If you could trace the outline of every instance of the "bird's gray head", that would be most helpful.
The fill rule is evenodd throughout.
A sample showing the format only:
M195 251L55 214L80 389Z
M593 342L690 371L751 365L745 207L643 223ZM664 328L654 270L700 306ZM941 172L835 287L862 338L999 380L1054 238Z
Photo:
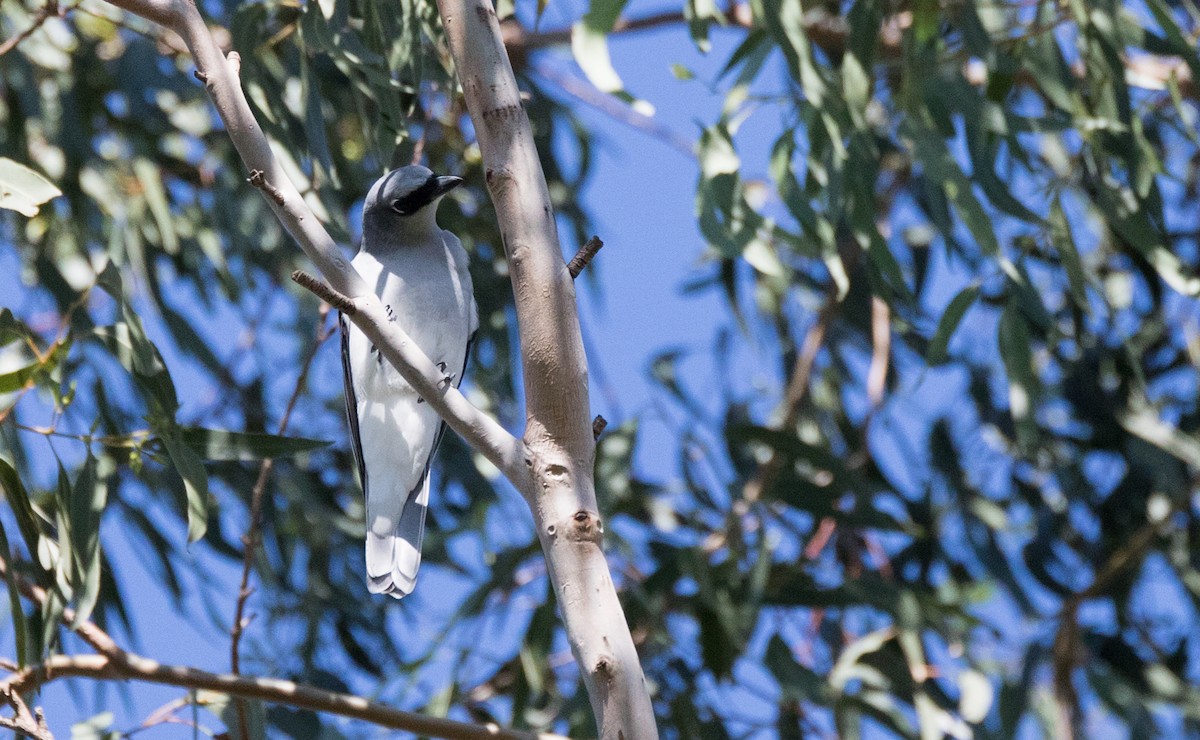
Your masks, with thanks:
M407 218L417 214L463 182L462 178L450 176L438 176L424 166L412 165L392 170L374 183L364 203L364 217L386 216Z

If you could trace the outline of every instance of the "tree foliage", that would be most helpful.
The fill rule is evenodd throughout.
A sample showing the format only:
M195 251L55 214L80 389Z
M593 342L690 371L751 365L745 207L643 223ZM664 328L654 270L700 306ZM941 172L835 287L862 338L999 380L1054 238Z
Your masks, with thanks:
M716 34L737 35L736 48L711 80L680 68L681 85L708 85L726 97L722 112L699 131L695 201L704 267L687 289L725 295L729 322L709 348L718 377L697 374L691 352L669 347L648 363L672 434L676 476L652 481L633 465L645 416L623 419L600 439L596 471L612 560L665 735L715 738L749 733L1009 737L1033 727L1054 735L1112 726L1137 736L1199 732L1193 621L1200 590L1192 493L1200 460L1195 294L1200 291L1196 109L1198 11L1191 2L892 3L759 0L725 9L694 0L646 24L685 28L702 53ZM274 456L257 559L259 617L246 648L253 670L441 714L584 734L594 731L575 667L556 660L566 650L533 531L488 464L447 435L425 562L434 567L416 603L446 613L436 627L367 594L361 577L362 510L342 429L340 388L306 372L307 362L336 363L319 306L285 279L302 261L246 177L174 37L95 0L57 16L10 2L0 12L8 36L26 33L4 56L0 176L24 207L4 218L5 309L0 315L0 479L8 502L0 548L52 594L43 609L12 612L19 661L71 646L57 625L64 606L127 634L138 630L138 594L121 589L125 564L104 556L110 537L132 542L177 607L198 598L224 630L233 611L230 585L205 577L208 563L240 560L257 459ZM301 190L337 239L353 243L355 205L383 169L415 159L468 178L464 194L442 206L442 220L469 248L482 326L471 372L473 399L515 428L515 337L503 250L432 3L268 2L202 5L222 44L241 53L241 80L258 118ZM565 35L533 29L541 8L520 8L506 25L555 205L582 244L589 218L574 196L590 169L589 134L526 62ZM653 91L624 89L605 42L640 11L615 0L595 0L570 37L581 69L598 88L638 110ZM316 715L272 706L264 720L294 738L315 736ZM752 116L775 129L769 147L755 147L743 131ZM20 189L4 167L29 167L62 192L59 198L22 169ZM295 393L289 436L275 435Z

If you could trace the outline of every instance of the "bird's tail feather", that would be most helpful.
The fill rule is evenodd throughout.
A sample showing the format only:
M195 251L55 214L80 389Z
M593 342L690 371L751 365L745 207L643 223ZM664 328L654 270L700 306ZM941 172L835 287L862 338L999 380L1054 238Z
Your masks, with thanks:
M421 547L429 497L430 477L427 468L425 474L404 503L394 527L390 533L377 534L368 526L366 546L367 581L370 593L385 593L399 600L413 591L421 559Z

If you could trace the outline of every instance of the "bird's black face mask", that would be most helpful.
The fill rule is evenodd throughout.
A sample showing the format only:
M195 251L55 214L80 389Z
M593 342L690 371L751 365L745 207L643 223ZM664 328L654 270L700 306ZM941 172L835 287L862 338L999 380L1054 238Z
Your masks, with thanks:
M458 186L464 181L460 178L451 176L438 176L431 174L423 184L403 197L392 201L391 209L401 216L409 216L417 212L451 190Z

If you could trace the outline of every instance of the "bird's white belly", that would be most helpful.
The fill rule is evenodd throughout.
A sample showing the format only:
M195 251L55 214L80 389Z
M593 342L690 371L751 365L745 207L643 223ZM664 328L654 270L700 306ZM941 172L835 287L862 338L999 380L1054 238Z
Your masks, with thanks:
M354 266L390 310L391 317L434 364L445 363L445 373L454 375L456 382L463 369L467 338L472 327L470 287L460 285L454 265L447 263L448 255L406 254L402 264L393 269L370 254L360 253L353 261ZM352 351L351 357L356 359L370 356L373 361L352 369L370 396L378 393L415 394L410 386L389 363L367 348L365 352ZM357 331L359 341L365 344L367 338Z

